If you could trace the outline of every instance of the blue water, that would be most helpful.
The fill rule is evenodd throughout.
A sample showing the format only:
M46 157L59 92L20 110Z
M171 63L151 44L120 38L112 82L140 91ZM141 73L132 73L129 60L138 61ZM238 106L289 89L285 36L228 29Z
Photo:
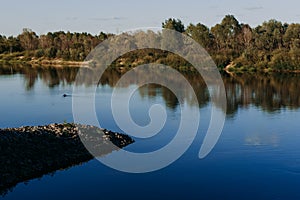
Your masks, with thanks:
M300 183L300 140L299 127L300 111L297 104L277 106L273 111L256 102L250 102L246 104L237 104L234 113L228 114L221 137L212 152L205 159L199 159L198 155L208 123L211 106L209 102L198 107L187 104L187 109L199 109L201 114L201 120L197 136L188 150L178 160L167 167L154 172L138 174L119 172L104 165L95 159L83 164L32 180L27 183L20 183L3 197L3 199L120 199L300 199L299 187ZM0 107L1 113L0 128L15 127L27 125L41 125L51 123L73 122L72 97L63 98L62 94L72 92L73 84L62 81L53 87L49 87L49 83L41 77L36 78L35 85L29 88L25 86L28 81L24 74L0 75L0 88L1 94ZM146 152L156 150L167 144L175 135L180 119L180 110L178 106L167 106L167 100L163 96L162 88L150 89L156 92L154 96L149 93L143 95L137 91L132 98L130 108L132 118L137 124L144 125L149 124L148 110L152 104L160 104L166 109L167 117L166 125L159 134L149 139L137 139L135 143L124 149L136 152ZM97 91L96 100L97 116L103 127L116 131L123 132L114 122L110 108L110 99L113 88L107 85L100 85ZM88 90L88 87L79 86L84 90ZM238 86L238 81L233 85Z

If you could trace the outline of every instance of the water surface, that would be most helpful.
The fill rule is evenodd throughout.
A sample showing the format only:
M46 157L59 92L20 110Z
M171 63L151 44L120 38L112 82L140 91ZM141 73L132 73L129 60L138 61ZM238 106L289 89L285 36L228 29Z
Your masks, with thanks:
M199 75L185 74L194 87L199 103L199 107L195 106L192 100L185 98L186 109L199 109L201 114L201 120L197 136L190 148L182 157L169 166L159 171L143 174L128 174L111 169L102 164L95 159L77 166L32 180L27 183L20 183L1 198L6 199L93 199L97 198L112 199L143 199L166 198L181 199L185 198L198 199L300 199L299 187L300 183L300 136L299 131L300 107L300 75L275 74L271 75L241 75L233 77L224 75L223 78L228 98L225 124L221 137L212 152L204 159L198 159L198 153L208 126L211 106L207 90ZM7 66L0 69L0 89L1 93L0 106L1 113L0 128L17 127L27 125L41 125L51 123L72 122L72 98L62 98L63 93L72 94L77 68L43 68L13 67ZM149 152L163 147L175 136L180 120L180 107L174 94L164 87L157 85L146 85L138 90L131 99L130 110L133 120L140 125L145 125L149 123L148 109L155 104L160 104L166 109L167 117L166 125L159 134L149 139L139 139L125 149L134 152ZM105 74L98 87L96 97L96 110L101 126L114 131L122 132L113 119L110 107L110 98L115 85L120 76L117 72L110 71ZM75 98L83 98L91 93L89 85L78 85L84 94ZM130 87L135 86L130 83L120 88L125 91Z

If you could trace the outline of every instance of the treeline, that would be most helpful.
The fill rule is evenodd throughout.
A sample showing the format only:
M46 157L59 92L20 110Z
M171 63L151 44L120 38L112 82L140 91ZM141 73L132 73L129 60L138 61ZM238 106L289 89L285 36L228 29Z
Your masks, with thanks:
M210 28L201 23L194 24L190 24L186 27L179 19L167 19L162 23L162 27L175 30L189 36L205 48L213 59L217 66L221 69L240 71L293 71L300 70L300 24L291 24L283 23L273 19L266 22L254 28L247 24L240 23L233 15L226 15L220 23ZM174 54L161 51L148 50L137 52L137 54L143 55L148 61L170 65L181 70L190 70L189 64ZM136 63L136 54L130 53L122 57L124 63Z
M190 24L186 27L179 19L167 19L162 23L162 27L176 30L191 37L205 48L211 56L218 67L223 68L230 66L229 70L252 71L258 71L271 69L276 71L289 70L300 70L300 24L289 24L280 22L276 20L269 20L254 28L247 24L240 23L233 15L226 15L220 23L210 28L201 23L195 24ZM34 32L29 29L24 29L22 33L16 37L10 37L0 36L0 60L8 60L17 56L29 60L33 58L38 59L50 58L48 59L59 58L65 60L82 61L94 47L102 41L114 34L106 34L102 32L98 35L93 35L86 33L73 33L60 31L39 36ZM125 62L127 66L133 67L132 63L139 63L152 62L159 59L159 63L175 65L177 68L186 64L186 63L174 55L163 51L145 50L138 53L139 57L137 58L136 52L127 54L122 58L124 62L116 62L117 64Z
M16 37L11 36L7 37L0 35L0 54L2 54L2 58L13 59L18 56L26 60L30 60L33 58L45 58L52 59L56 58L65 60L80 61L84 60L91 50L96 47L99 43L108 38L112 34L107 34L102 32L98 35L92 35L88 33L77 33L65 32L61 31L57 32L49 33L45 35L38 36L35 32L30 29L23 29L22 33Z
M230 63L234 70L235 69L250 71L271 69L274 70L295 70L300 69L300 24L288 24L272 19L254 28L251 27L247 24L240 23L233 15L226 15L220 23L210 28L201 23L188 25L186 29L180 20L170 19L166 20L163 24L163 27L174 29L188 35L203 46L210 54L218 67L227 67Z

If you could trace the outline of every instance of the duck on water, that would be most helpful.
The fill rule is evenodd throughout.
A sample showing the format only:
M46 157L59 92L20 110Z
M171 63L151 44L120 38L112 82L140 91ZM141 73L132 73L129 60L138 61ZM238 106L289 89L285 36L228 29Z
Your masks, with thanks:
M69 94L66 94L66 93L61 96L66 97L71 97L73 95Z

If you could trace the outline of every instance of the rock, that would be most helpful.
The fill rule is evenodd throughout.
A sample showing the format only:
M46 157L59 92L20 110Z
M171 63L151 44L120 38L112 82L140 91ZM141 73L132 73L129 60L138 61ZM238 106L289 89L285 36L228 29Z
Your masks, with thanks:
M1 149L0 154L0 195L6 193L10 188L14 187L17 183L26 181L35 178L40 177L45 174L52 173L57 170L67 168L88 161L94 157L86 150L79 137L94 144L97 156L102 156L120 148L122 148L134 142L129 136L122 134L109 131L105 129L101 129L93 126L66 123L64 124L52 124L45 126L28 126L17 128L0 129L0 145ZM108 141L109 140L117 146L112 148Z

